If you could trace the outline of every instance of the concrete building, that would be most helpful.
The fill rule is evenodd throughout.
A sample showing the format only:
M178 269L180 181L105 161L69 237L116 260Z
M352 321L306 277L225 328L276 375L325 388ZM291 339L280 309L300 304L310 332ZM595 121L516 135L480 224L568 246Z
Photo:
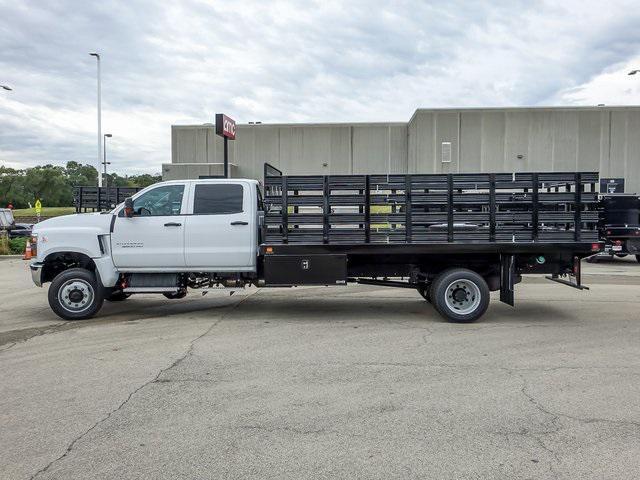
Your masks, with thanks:
M474 172L559 171L599 171L602 177L625 177L627 192L640 192L640 106L623 107L566 107L447 109L418 109L407 123L273 124L238 125L236 141L230 142L231 176L262 179L264 162L269 162L287 174L407 173ZM223 140L215 134L213 125L172 126L172 163L163 165L164 179L193 178L222 174Z

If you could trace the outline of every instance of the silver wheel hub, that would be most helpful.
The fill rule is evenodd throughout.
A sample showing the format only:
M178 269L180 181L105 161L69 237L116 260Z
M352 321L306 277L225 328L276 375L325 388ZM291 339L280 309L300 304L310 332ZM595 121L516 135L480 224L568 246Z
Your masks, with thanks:
M450 283L446 290L445 303L450 310L459 314L464 315L472 313L479 307L481 299L480 289L473 281L466 279L462 279Z
M58 291L58 299L61 306L66 310L73 313L79 313L88 309L92 304L95 296L93 288L87 281L78 279L72 279L64 283Z

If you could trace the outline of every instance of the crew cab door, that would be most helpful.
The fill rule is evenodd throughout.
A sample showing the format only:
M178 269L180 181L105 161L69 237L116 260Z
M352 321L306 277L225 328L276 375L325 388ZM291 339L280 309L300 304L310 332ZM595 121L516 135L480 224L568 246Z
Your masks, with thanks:
M191 208L186 219L185 242L185 255L186 265L189 270L214 271L255 271L257 239L256 210L257 200L250 184L241 182L233 183L227 181L223 182L208 181L193 184Z
M183 210L186 206L187 184L163 184L145 191L133 199L134 217L125 217L122 208L116 216L111 235L111 248L114 264L119 269L150 269L181 268L185 267L184 252L184 239L185 217Z

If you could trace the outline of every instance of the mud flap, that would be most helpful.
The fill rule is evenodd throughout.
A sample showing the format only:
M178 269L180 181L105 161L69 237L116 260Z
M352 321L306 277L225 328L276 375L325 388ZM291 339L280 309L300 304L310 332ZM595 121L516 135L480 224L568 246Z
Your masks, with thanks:
M500 292L500 301L511 306L514 306L514 286L515 264L515 255L500 254L500 269L501 273Z

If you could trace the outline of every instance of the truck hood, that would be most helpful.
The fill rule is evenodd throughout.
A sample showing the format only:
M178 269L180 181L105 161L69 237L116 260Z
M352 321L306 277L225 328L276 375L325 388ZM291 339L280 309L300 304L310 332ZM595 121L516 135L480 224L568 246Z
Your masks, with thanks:
M95 213L75 214L56 217L43 221L34 225L33 232L36 233L45 232L51 230L89 228L95 230L98 234L105 233L109 233L110 226L112 215L108 213L101 213L97 212Z

